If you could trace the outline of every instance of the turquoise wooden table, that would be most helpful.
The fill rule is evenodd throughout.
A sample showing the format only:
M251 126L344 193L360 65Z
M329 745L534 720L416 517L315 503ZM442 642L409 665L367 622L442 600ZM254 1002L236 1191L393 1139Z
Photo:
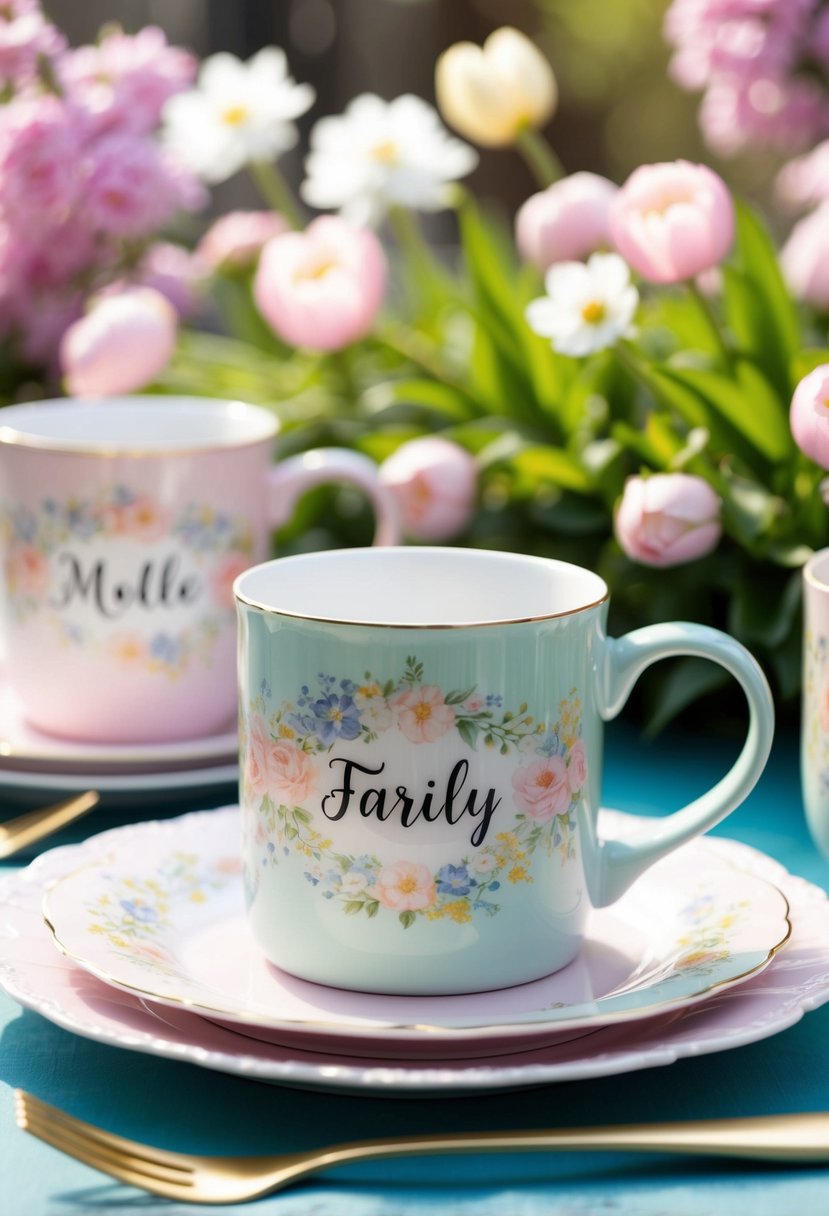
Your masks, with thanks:
M52 1150L14 1127L12 1089L20 1086L87 1119L126 1135L171 1148L214 1153L279 1151L377 1135L635 1121L691 1119L829 1109L829 1003L774 1037L743 1047L627 1074L515 1092L439 1098L371 1097L291 1090L104 1045L74 1036L0 994L0 1210L7 1216L42 1216L84 1212L152 1214L209 1209L175 1205L122 1186ZM695 1216L739 1210L762 1216L826 1211L829 1204L829 1170L619 1154L509 1155L433 1158L347 1167L246 1207L272 1216L405 1216L423 1213L528 1216L612 1212L618 1216ZM646 745L623 726L614 726L608 737L604 802L611 807L653 813L671 810L703 791L728 764L733 750L725 743L704 747L684 735ZM782 737L757 791L716 833L741 840L777 858L791 871L829 889L829 862L820 857L807 835L801 804L795 738ZM117 823L165 813L157 803L144 814L99 811L59 839L62 844Z

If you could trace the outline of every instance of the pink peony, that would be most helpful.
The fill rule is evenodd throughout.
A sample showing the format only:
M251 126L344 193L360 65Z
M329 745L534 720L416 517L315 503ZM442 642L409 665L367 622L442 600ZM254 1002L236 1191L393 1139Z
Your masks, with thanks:
M583 741L579 738L575 740L569 749L566 758L569 790L574 794L581 790L586 783L588 774L586 753Z
M521 207L516 218L516 241L522 257L544 271L557 262L583 260L591 254L610 245L608 212L611 201L617 192L617 187L606 178L587 172L578 172L557 182L545 190L530 197Z
M272 238L290 231L290 226L282 216L272 211L236 211L225 214L216 220L201 239L197 248L197 254L207 269L214 271L220 269L248 269L254 266L264 245Z
M14 94L31 87L37 82L41 61L54 62L64 53L67 44L64 35L33 5L24 9L20 6L4 6L0 11L0 85Z
M646 478L635 476L628 478L615 519L615 535L625 554L638 563L655 567L668 567L692 561L708 553L717 545L721 534L721 500L703 478L683 473L656 474Z
M635 271L651 282L674 283L690 279L720 263L729 251L734 237L735 213L731 195L721 178L705 166L677 160L676 162L642 166L633 172L610 204L610 233L616 249Z
M829 202L827 202L795 225L780 255L781 266L787 283L793 295L798 299L823 312L829 311Z
M425 864L403 861L399 861L381 868L372 891L383 906L398 912L422 910L432 905L435 899L435 884L429 868Z
M177 211L187 208L189 200L182 186L179 174L157 144L149 138L119 132L97 140L88 149L85 165L84 198L85 213L94 229L120 239L135 239L147 236L167 223Z
M421 685L396 695L390 703L397 714L398 726L407 739L414 743L433 742L445 735L455 724L455 710L446 704L443 694L437 686Z
M553 756L534 760L516 770L512 778L515 805L535 822L546 822L555 816L566 813L570 805L571 793L566 764L560 756Z
M453 538L463 531L473 519L477 490L477 468L474 458L458 444L437 436L410 440L402 445L380 466L379 479L394 495L401 515L403 530L411 539L432 542Z
M337 350L365 336L371 329L383 298L386 280L386 262L380 241L371 231L357 228L337 216L322 216L313 221L304 233L289 232L271 239L263 248L254 282L254 296L259 310L277 335L286 343L319 351Z
M60 347L60 359L68 391L71 395L94 397L133 392L149 383L167 366L175 347L177 332L177 315L173 307L160 293L149 288L137 288L116 296L100 297L89 313L71 325L64 335Z
M16 100L12 105L0 108L0 207L6 219L16 218L31 231L32 225L65 221L79 201L82 188L80 168L82 149L86 133L83 115L54 96L45 95Z
M825 469L829 469L829 364L823 364L804 377L796 387L790 408L790 424L794 439L803 452Z
M274 739L261 715L253 715L250 720L243 769L246 783L256 796L269 795L274 802L293 807L302 805L317 788L317 773L311 757L290 740Z

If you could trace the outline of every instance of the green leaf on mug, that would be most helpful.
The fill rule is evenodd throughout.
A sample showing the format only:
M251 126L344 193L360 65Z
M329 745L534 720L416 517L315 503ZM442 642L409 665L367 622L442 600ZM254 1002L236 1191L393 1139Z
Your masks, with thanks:
M467 718L457 720L458 732L463 740L472 750L476 750L479 727L471 720Z
M399 914L399 920L405 930L415 923L416 915L413 911L404 911Z

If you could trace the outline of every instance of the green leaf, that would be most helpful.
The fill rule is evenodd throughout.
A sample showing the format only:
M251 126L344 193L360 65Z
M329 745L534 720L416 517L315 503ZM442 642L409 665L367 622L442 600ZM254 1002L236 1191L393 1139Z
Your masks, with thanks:
M368 917L372 918L376 916L380 907L379 901L375 900L370 900L365 902L365 909Z
M404 929L407 929L415 923L416 919L416 914L412 911L404 911L400 913L398 918Z
M297 821L307 825L311 823L312 817L309 812L304 809L296 806L292 811L293 818Z
M475 691L476 685L474 685L469 688L462 691L455 690L449 693L445 699L445 703L450 705L459 704L465 701Z
M796 383L818 367L829 364L829 348L805 348L797 353L792 364L792 380Z
M361 912L365 906L365 902L361 900L349 900L344 903L344 910L347 915L355 915Z
M462 421L479 417L483 411L481 405L471 396L457 386L431 379L414 377L387 381L376 385L367 392L364 398L368 413L375 419L394 406L411 405L424 407L449 422Z
M736 380L717 372L691 368L665 367L662 372L665 376L699 394L742 439L746 440L768 460L775 462L785 459L794 447L788 422L787 407L760 371L746 360L738 360L734 370Z
M457 724L458 732L463 740L472 750L476 750L479 730L478 726L468 718L457 719Z
M723 267L725 289L724 298L727 321L742 352L749 354L785 399L792 391L791 367L801 345L800 329L796 308L783 278L774 244L764 226L751 209L737 201L736 249L732 264Z
M729 630L742 640L772 649L782 644L792 628L800 608L801 600L801 578L799 572L789 576L783 584L777 587L771 585L768 576L760 569L751 569L742 574L735 583L729 607Z
M529 444L519 435L514 432L503 435L478 455L481 466L485 470L497 466L502 466L516 474L519 480L519 493L530 494L540 485L550 484L584 493L589 492L593 487L592 479L576 459L563 449L546 444Z

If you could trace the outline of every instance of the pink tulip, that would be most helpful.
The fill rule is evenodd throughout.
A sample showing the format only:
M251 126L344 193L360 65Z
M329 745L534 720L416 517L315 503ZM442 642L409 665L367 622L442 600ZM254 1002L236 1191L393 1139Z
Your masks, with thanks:
M406 442L384 461L379 470L380 481L394 494L399 506L403 530L413 540L432 542L450 539L462 532L470 522L475 510L477 475L475 460L467 451L455 443L440 437L425 437Z
M727 187L720 177L707 167L683 161L642 166L634 171L610 204L610 234L616 249L643 279L657 283L674 283L690 279L719 264L728 253L734 237L735 219L734 205Z
M592 253L610 246L609 209L611 201L617 192L617 187L608 179L589 172L578 172L557 182L545 190L530 197L521 207L516 218L516 241L522 257L538 266L543 271L556 262L583 260Z
M94 397L133 392L149 383L165 368L173 353L177 331L177 312L165 297L152 288L137 288L116 296L102 296L93 305L92 310L69 327L63 337L60 349L60 361L67 390L72 395Z
M789 288L795 297L820 311L829 311L829 201L795 225L780 255L781 266Z
M790 410L790 424L794 439L803 452L825 469L829 469L829 364L823 364L816 368L802 379L795 389Z
M202 238L197 248L197 255L208 269L231 268L238 269L253 268L263 247L271 238L289 231L290 225L280 214L270 211L233 211L222 216L215 221Z
M380 241L371 231L355 227L338 216L322 216L313 221L304 232L290 232L274 237L263 248L254 282L254 298L264 318L282 340L290 344L318 351L338 350L363 337L369 332L382 302L386 280L386 261Z
M647 478L635 476L627 480L615 520L616 537L626 555L636 562L653 567L668 567L692 561L710 552L717 544L721 535L720 513L722 501L701 477L680 473L654 474Z

